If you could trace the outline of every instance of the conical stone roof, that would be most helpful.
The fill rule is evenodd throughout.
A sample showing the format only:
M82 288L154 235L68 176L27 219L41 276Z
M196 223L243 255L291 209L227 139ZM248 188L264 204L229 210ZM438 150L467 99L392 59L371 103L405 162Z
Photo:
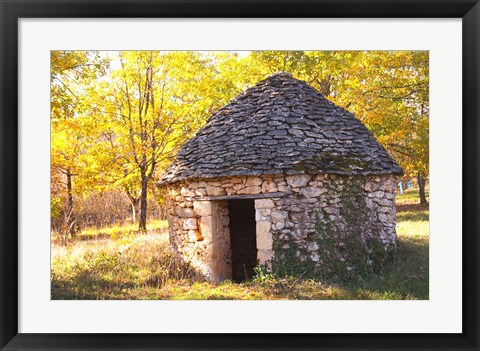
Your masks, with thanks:
M376 140L371 132L351 113L327 100L316 90L305 82L294 78L289 73L279 72L258 83L238 96L226 106L216 111L208 120L205 126L182 147L176 158L161 178L160 185L193 178L211 178L242 175L262 175L316 173L325 173L349 175L400 174L404 172Z

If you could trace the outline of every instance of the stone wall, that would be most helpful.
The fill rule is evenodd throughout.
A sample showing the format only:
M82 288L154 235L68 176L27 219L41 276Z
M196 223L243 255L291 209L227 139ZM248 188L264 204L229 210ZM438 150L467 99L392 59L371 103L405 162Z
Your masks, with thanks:
M382 244L385 251L394 251L396 243L395 222L395 180L393 175L371 176L342 176L330 174L307 175L252 176L234 177L176 183L168 185L168 214L170 241L175 252L211 281L220 281L231 277L229 217L228 216L228 197L259 196L255 200L257 247L257 255L259 263L270 268L273 261L281 259L282 251L294 247L296 256L302 261L316 263L320 266L322 259L322 252L318 235L322 231L348 242L350 233L359 233L361 243L368 247L372 241ZM338 259L344 260L340 251ZM340 247L346 243L339 242Z

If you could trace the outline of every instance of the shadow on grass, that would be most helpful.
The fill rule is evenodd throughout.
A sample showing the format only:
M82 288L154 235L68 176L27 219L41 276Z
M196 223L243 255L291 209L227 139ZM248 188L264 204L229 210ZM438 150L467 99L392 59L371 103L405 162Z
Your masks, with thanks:
M354 300L362 299L367 300L388 300L425 299L429 299L428 258L428 242L422 238L418 239L414 238L402 238L398 243L398 250L396 259L390 268L381 275L372 274L372 273L357 277L356 281L352 281L347 283L330 283L327 281L323 281L324 292L318 289L311 293L303 287L295 294L294 298L299 299L313 299Z
M408 212L427 211L429 210L429 204L427 203L425 204L396 204L396 210L397 214L399 213Z
M383 275L373 276L365 281L360 283L361 287L357 291L367 296L361 298L384 299L429 299L429 251L428 238L422 237L403 237L398 240L398 249L395 262Z
M52 300L86 300L109 299L120 299L126 289L132 289L136 287L135 282L121 282L99 276L98 274L86 271L79 272L73 277L69 279L62 279L53 277L51 283L51 296Z

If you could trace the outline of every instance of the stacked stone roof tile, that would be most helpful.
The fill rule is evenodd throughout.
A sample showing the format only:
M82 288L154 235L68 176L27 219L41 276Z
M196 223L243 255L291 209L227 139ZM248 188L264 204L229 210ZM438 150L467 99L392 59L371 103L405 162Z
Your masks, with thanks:
M198 179L242 175L262 175L316 173L326 173L351 175L402 174L403 170L399 166L376 140L373 135L353 114L329 101L316 90L305 82L294 78L288 73L279 72L258 83L237 97L224 107L216 111L208 120L205 126L182 147L176 158L161 178L160 184L170 183L194 178Z

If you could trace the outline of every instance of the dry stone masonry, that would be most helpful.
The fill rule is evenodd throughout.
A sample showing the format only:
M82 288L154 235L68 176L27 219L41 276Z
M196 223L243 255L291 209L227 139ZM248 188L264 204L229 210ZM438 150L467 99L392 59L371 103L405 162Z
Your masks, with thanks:
M212 116L204 127L181 150L160 181L160 185L167 188L170 242L179 259L187 261L208 280L217 282L227 279L235 279L238 269L238 256L243 254L232 255L232 236L245 235L245 244L249 235L253 235L257 247L249 248L260 266L272 271L279 263L303 266L328 274L332 261L345 262L342 269L353 269L349 263L357 250L363 250L373 268L376 264L375 250L385 253L394 253L396 244L395 221L395 176L403 172L363 124L350 113L328 101L312 87L284 72L271 76L245 92ZM247 213L234 213L233 200L250 201L255 218L248 218ZM238 214L244 223L232 225L232 217L238 222ZM250 268L245 268L246 278L251 276Z

